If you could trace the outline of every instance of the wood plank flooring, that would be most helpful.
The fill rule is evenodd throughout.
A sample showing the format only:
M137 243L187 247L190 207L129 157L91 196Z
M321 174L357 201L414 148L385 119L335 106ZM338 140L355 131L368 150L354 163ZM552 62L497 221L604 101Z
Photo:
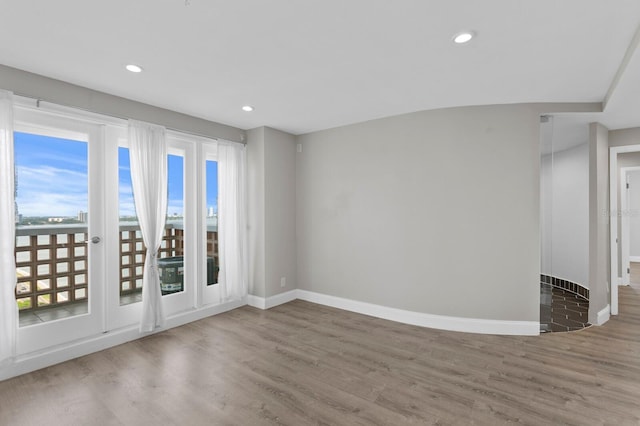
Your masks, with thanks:
M606 325L568 333L550 333L534 337L491 336L441 331L399 324L297 300L266 311L245 307L0 383L0 425L409 425L449 424L498 425L516 423L531 425L640 425L640 287L620 287L620 315L611 319Z

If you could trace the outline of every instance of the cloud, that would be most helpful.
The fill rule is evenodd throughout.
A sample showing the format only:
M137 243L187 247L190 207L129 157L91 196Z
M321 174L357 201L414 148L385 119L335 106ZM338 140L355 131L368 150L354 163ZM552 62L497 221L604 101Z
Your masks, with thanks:
M71 194L59 194L43 192L39 193L33 193L24 200L18 199L18 206L19 212L25 216L65 217L75 217L81 210L86 212L88 209L87 197L81 198Z
M76 216L79 210L88 211L88 178L86 172L65 169L49 166L34 167L17 165L18 181L17 201L19 212L25 216Z

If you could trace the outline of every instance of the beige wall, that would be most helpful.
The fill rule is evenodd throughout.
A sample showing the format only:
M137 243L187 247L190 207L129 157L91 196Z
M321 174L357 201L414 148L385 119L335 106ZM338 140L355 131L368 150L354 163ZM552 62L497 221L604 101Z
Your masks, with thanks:
M249 252L250 272L249 293L259 297L269 297L296 288L295 189L295 161L296 149L295 136L266 127L261 127L247 131L248 162ZM281 278L285 279L285 287L281 286Z
M471 318L534 321L539 320L539 120L540 106L508 105L456 108L407 114L300 136L303 152L297 155L297 213L298 287L302 289L416 312Z
M248 215L249 270L249 294L265 298L265 279L266 275L265 256L265 183L264 158L265 154L264 133L264 127L247 131L247 160L248 166L247 181L248 203L247 201Z
M269 128L265 128L265 209L266 265L265 296L269 297L296 288L296 241L295 232L296 228L295 191L296 141L293 135ZM286 285L281 287L281 278L285 278Z

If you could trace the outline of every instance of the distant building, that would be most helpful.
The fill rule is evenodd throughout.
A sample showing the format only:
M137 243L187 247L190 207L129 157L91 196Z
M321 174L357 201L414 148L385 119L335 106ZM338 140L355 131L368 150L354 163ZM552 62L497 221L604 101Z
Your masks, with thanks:
M85 212L81 210L81 211L78 212L77 220L82 223L87 223L88 219L88 212Z
M59 223L63 222L64 218L60 217L52 217L47 219L47 221L50 223Z
M209 206L211 207L208 207L208 210L207 217L214 217L215 215L214 211L214 207L213 206Z

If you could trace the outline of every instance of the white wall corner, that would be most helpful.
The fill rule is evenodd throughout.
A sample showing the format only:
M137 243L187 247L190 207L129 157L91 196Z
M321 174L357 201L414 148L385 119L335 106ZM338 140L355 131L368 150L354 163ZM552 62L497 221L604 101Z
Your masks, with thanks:
M264 311L266 304L266 300L265 298L253 295L248 295L247 301L248 305L256 308L263 309Z
M272 296L266 299L265 308L268 309L279 305L284 304L297 299L298 297L298 293L297 288L289 291Z
M298 294L296 289L285 292L266 298L264 298L252 295L248 295L248 303L250 306L258 308L263 310L271 308L294 300L298 298Z
M601 310L597 313L596 324L594 325L600 326L606 323L610 318L610 305L607 305L606 307Z

